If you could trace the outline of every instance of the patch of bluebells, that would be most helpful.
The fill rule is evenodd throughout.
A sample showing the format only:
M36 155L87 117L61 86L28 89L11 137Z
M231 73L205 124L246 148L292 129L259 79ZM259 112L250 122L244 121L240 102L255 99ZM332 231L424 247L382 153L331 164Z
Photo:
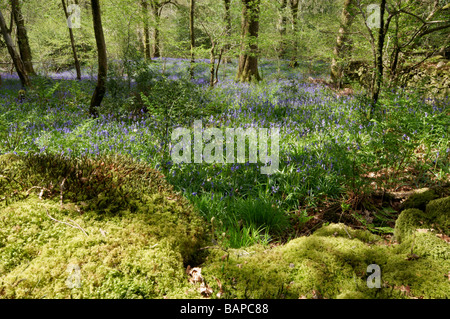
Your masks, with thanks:
M205 107L220 105L220 111L202 119L204 126L243 128L280 128L280 172L268 177L260 173L260 164L174 164L169 161L163 165L161 151L166 148L162 140L157 138L156 130L160 124L150 115L118 117L114 114L101 114L97 120L90 119L85 104L71 105L69 95L70 83L62 99L54 98L44 105L35 105L36 101L18 102L13 94L0 94L0 114L5 113L9 124L8 137L17 134L19 120L23 143L7 150L5 140L0 146L1 152L58 152L67 156L97 156L107 153L128 154L140 160L151 163L155 168L163 170L170 182L194 196L206 193L234 196L265 190L272 196L279 198L293 192L300 197L316 193L331 195L338 193L349 175L349 163L371 143L376 139L380 129L377 123L365 121L361 114L367 106L350 97L339 98L317 86L304 81L304 76L291 71L282 80L266 71L265 76L269 79L262 85L236 82L232 79L221 79L213 91L209 89L208 69L206 64L197 67L194 82L203 88ZM441 114L449 106L449 101L437 105L429 102L423 110L404 99L393 97L393 107L384 113L406 112L425 121L424 126L433 116ZM185 75L189 64L187 60L166 58L166 72L174 81ZM2 76L11 91L17 90L17 79L13 76ZM53 79L71 79L71 73L52 74ZM404 133L402 139L409 141L416 135L417 129L413 132ZM86 74L80 85L93 86ZM233 77L234 69L227 69L228 74Z

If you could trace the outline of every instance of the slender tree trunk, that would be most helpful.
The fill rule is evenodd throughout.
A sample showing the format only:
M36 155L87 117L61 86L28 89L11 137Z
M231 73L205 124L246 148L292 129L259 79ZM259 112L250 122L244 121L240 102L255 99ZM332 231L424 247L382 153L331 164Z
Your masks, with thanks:
M285 14L285 13L287 6L287 1L289 0L281 0L279 27L279 31L281 40L279 45L278 54L279 59L281 59L285 58L286 52L286 40L285 38L286 34L286 30L287 18Z
M231 0L224 0L225 12L224 21L225 19L225 36L227 39L227 41L230 41L231 35L232 25L230 8L231 10ZM224 50L227 52L231 49L231 45L229 42L224 46ZM231 58L227 56L224 60L225 63L229 63L231 62Z
M96 41L97 48L98 52L98 73L97 84L93 95L91 100L90 107L89 111L92 116L98 117L98 113L96 109L101 103L106 91L107 69L107 63L106 46L103 32L100 9L99 0L91 0L93 19L94 30Z
M393 38L393 49L391 57L390 72L390 76L392 86L396 82L397 78L397 69L399 57L400 52L398 35L399 31L399 17L397 14L394 18L395 24L395 28Z
M69 30L69 32L71 44L74 60L76 71L78 81L79 80L81 80L81 69L77 54L72 28L68 28ZM63 9L67 20L69 17L69 13L68 15L66 4L64 0L62 0Z
M0 12L0 28L4 39L8 49L8 51L13 61L16 70L21 81L22 87L30 87L31 85L27 72L20 56L14 47L14 43L12 40L7 27L6 22L1 11Z
M210 87L214 87L215 73L215 56L214 52L216 44L213 40L212 45L212 46L210 50Z
M298 14L299 0L290 0L290 5L293 24L294 39L297 39L298 33ZM293 67L298 67L299 63L298 62L298 44L297 40L294 40L294 43L293 54L291 58L290 66Z
M152 11L155 21L155 26L153 34L153 47L152 58L159 58L160 56L160 39L159 35L160 21L160 12L159 14L160 5L156 3L153 2L151 3L152 7Z
M349 58L351 47L349 44L348 31L352 24L355 15L354 6L354 0L345 0L341 18L340 28L339 29L335 47L334 48L334 55L332 59L331 68L331 77L334 87L340 89L342 86L343 78L344 74L343 73L344 67Z
M148 16L149 12L147 0L142 0L142 10L144 25L144 43L145 57L148 61L151 57L150 35Z
M378 101L383 79L383 51L385 38L384 25L384 15L386 8L386 0L381 0L380 13L380 26L378 35L377 54L377 68L376 72L375 85L372 97L373 102L372 109L372 114Z
M194 72L195 56L194 52L195 46L194 20L195 10L195 0L190 0L190 15L189 13L190 21L189 26L190 34L191 58L190 75L191 79L194 78Z
M16 23L17 29L17 37L20 55L27 73L34 75L35 73L32 63L32 56L26 29L23 16L21 10L19 0L11 0L11 4L14 18L14 22Z
M241 53L239 59L239 63L237 75L237 80L242 82L259 81L261 80L258 69L258 50L257 41L259 29L259 20L260 4L261 0L242 0L243 6L241 32Z

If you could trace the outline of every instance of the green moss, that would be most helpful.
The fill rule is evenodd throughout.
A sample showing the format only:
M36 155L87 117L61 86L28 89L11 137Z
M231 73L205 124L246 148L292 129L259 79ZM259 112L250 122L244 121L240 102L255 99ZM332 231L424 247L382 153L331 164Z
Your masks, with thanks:
M346 291L337 296L336 299L367 299L367 296L360 292L350 291Z
M426 207L427 204L431 201L437 198L438 198L438 196L435 192L435 191L428 189L423 189L423 190L412 195L403 203L402 208L403 210L406 209L414 208L419 209L424 211Z
M189 287L185 278L183 260L185 245L179 243L193 241L192 236L173 225L174 232L169 236L163 237L158 228L145 213L129 213L98 220L93 213L87 213L82 216L76 213L61 213L58 203L50 201L42 201L33 196L26 200L12 205L0 212L3 237L0 253L0 280L3 288L1 295L5 298L66 298L73 294L81 298L160 298L164 296L183 298ZM68 268L70 264L79 265L82 287L70 290L65 283L69 277ZM46 211L57 220L79 225L87 232L87 236L79 229L51 220ZM33 220L39 222L39 229L33 226Z
M450 231L450 197L433 200L426 206L425 212L418 209L407 209L402 212L397 219L394 234L397 240L401 242L411 235L416 232L416 229L434 229L440 232L442 232L448 235Z
M405 250L380 244L369 244L355 237L351 239L345 236L332 236L342 225L330 225L310 236L294 239L285 245L273 248L254 246L244 252L240 250L230 250L228 258L222 258L223 253L213 252L203 269L203 274L213 283L212 276L217 276L222 284L226 298L312 298L314 290L326 298L407 298L411 296L430 298L448 298L448 279L443 275L448 272L449 262L426 257L413 261L407 260ZM367 288L367 267L372 264L378 264L381 269L382 289ZM398 288L402 286L410 286L410 295L407 295Z
M187 263L193 262L204 242L205 228L204 222L186 201L174 192L154 170L126 159L112 159L72 161L52 157L26 158L9 155L0 157L0 188L9 199L0 203L0 298L201 298L200 293L187 280L185 269ZM425 212L414 208L404 210L398 218L394 234L402 243L398 245L385 245L382 238L363 230L355 230L342 224L334 224L323 227L310 236L294 239L284 245L270 247L257 245L244 249L228 249L226 253L218 249L211 249L200 266L196 260L194 265L202 267L202 274L216 295L221 285L224 298L312 298L315 293L327 298L450 298L448 275L450 267L450 245L436 236L437 232L416 232L417 228L438 229L448 227L448 199L430 201ZM367 288L367 266L377 264L381 270L381 288ZM67 282L70 265L77 265L80 270L81 288L70 288ZM32 186L42 186L51 190L40 199L37 192L25 192ZM412 250L419 258L407 258ZM61 190L64 195L64 204L60 204ZM399 287L408 287L409 293L403 292ZM65 177L66 181L63 189L60 183ZM80 227L72 227L61 222L66 222Z
M426 207L426 215L436 223L436 224L445 234L450 235L450 196L443 198L434 200L428 203Z
M423 211L413 208L411 209L407 209L402 212L397 219L395 226L394 235L397 241L401 242L414 233L418 229L427 228L428 224L428 219Z
M318 230L314 233L317 236L335 236L347 238L355 238L367 243L380 241L381 237L378 236L366 231L360 230L356 230L341 223L339 224L332 224L327 227L323 227Z
M436 260L450 260L450 244L449 244L437 236L436 232L430 231L426 233L415 232L414 236L410 236L402 245L404 248L405 252L411 251L411 247L414 254L420 257L428 257L432 258Z
M191 261L199 247L203 246L206 229L203 220L186 200L172 191L159 174L142 164L121 158L116 162L109 158L77 162L50 155L37 157L0 156L0 186L11 196L0 204L0 297L6 298L138 298L187 297L186 292L191 288L186 279L185 264ZM68 267L72 264L80 268L82 287L70 289L67 285ZM42 186L49 190L40 199L38 195ZM38 186L36 194L25 191L33 186ZM64 204L60 205L60 192L64 195ZM64 188L60 183L65 179Z

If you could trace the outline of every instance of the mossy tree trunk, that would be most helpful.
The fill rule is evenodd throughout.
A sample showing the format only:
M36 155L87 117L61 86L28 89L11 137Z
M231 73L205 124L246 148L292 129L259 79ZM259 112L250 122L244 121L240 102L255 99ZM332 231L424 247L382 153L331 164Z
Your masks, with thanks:
M8 51L13 61L13 63L20 79L21 83L23 87L30 87L31 85L28 75L23 62L20 56L15 49L13 40L12 40L3 15L0 10L0 26L1 32L5 41Z
M94 30L96 42L98 53L98 73L97 84L93 95L91 100L90 107L89 111L92 116L97 117L98 113L96 109L101 103L106 91L107 69L107 63L106 46L103 32L100 9L99 0L91 0L93 19Z
M342 11L341 20L335 47L334 48L334 55L332 59L331 68L331 77L334 87L339 89L342 87L344 74L343 74L345 65L350 59L351 45L349 41L348 33L354 19L355 13L354 0L345 0L343 9Z
M77 54L72 28L67 28L69 29L69 33L74 60L77 77L78 80L81 80L81 69ZM66 19L70 18L69 17L66 4L64 0L62 0L62 4Z
M258 69L258 47L257 43L259 28L259 22L260 4L261 0L242 0L243 5L241 31L241 51L236 79L241 82L260 81L261 79Z
M35 74L35 72L32 63L32 56L28 38L27 32L24 21L24 17L23 17L20 5L19 0L11 0L11 4L14 20L17 27L17 37L20 55L24 65L25 69L28 74Z

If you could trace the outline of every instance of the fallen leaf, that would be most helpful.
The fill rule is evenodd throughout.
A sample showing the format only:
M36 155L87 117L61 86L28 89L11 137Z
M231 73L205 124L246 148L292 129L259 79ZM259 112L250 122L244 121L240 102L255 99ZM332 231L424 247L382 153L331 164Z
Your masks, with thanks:
M189 278L189 281L192 283L203 283L204 280L201 274L201 268L197 267L193 267L195 268L190 269L188 275L192 278Z
M402 292L406 293L408 296L410 293L410 287L408 285L406 286L403 285L399 287L398 286L394 286L394 289L400 290Z
M320 293L321 292L316 291L318 290L313 290L312 294L313 294L312 300L313 299L324 299Z
M203 281L199 289L199 290L202 295L206 297L210 297L213 292L213 290L205 283Z
M436 236L440 238L448 243L450 243L450 236L448 236L444 234L437 234Z

